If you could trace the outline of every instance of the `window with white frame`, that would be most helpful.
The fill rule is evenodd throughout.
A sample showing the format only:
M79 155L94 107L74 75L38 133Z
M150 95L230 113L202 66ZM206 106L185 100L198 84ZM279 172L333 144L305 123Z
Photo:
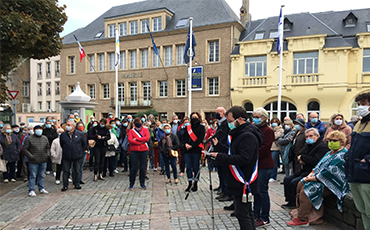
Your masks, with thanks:
M149 26L149 19L144 19L146 20L141 20L141 33L145 33L149 32L147 26L148 24Z
M115 53L110 53L108 54L109 64L109 70L115 70Z
M157 56L155 53L153 48L152 53L152 63L153 61L152 66L155 67L159 67L161 65L160 60L159 53L160 55L160 48L157 48L158 54Z
M39 63L38 66L38 78L42 78L42 63Z
M219 81L218 77L214 78L208 78L208 95L213 96L218 95L219 93Z
M159 97L167 97L167 81L159 81Z
M149 82L143 82L143 102L145 106L148 106L150 102L151 87L151 83Z
M73 56L69 57L70 72L70 74L74 74L75 72L75 58L76 57Z
M95 55L93 54L89 55L88 54L89 62L89 72L95 72Z
M137 67L137 50L134 50L130 51L130 69L136 69Z
M90 98L94 100L95 98L95 93L96 95L95 89L95 85L88 85L89 87L89 96L92 97Z
M249 102L247 102L243 105L245 106L243 106L247 113L247 116L250 122L252 121L253 117L254 107L253 103Z
M219 60L219 42L218 40L216 41L209 41L208 44L209 60L209 62L218 62Z
M47 101L47 110L51 110L51 101Z
M308 103L307 106L307 117L309 117L309 116L312 112L316 112L320 118L320 106L319 102L315 101L312 101Z
M177 45L176 50L177 48L177 65L181 65L185 64L184 57L185 45Z
M37 87L38 96L42 96L42 83L38 83L38 89Z
M130 34L133 35L138 34L138 21L134 21L130 22Z
M104 71L105 69L105 54L103 53L98 55L99 65L99 71Z
M147 68L148 66L148 49L142 49L141 52L141 67L143 68Z
M172 46L168 46L164 48L165 54L165 66L172 66L173 62L172 64L172 59L173 55L171 54L173 54L172 50Z
M115 37L115 24L110 24L112 25L108 25L108 37L110 38Z
M109 99L109 84L103 84L103 99Z
M318 73L318 53L317 51L315 52L295 53L294 54L294 69L293 74L301 74Z
M255 56L253 57L246 57L245 60L245 76L247 77L266 76L266 69L267 57L265 56Z
M60 82L55 82L55 95L60 95Z
M52 83L48 82L46 84L46 95L49 96L51 95L51 84Z
M48 62L46 64L47 72L46 70L47 73L46 75L49 79L51 76L51 64L52 63Z
M162 18L161 17L157 17L152 19L153 23L153 27L152 27L153 29L151 30L156 31L160 31L162 26L161 21Z
M127 23L125 22L123 23L121 23L119 24L119 28L120 36L126 36L127 34Z
M290 117L292 121L296 119L297 112L297 109L295 105L289 102L285 101L281 101L281 116L279 116L283 118L286 117ZM270 119L278 117L278 105L277 101L275 101L265 105L264 108L268 113L270 117Z
M55 61L55 76L60 76L60 61Z
M363 52L363 72L370 72L370 49L364 49Z
M124 106L124 83L119 83L118 86L118 101L120 106Z
M70 94L74 92L75 91L75 87L76 86L73 85L69 86L69 90Z
M176 80L176 84L177 88L176 89L176 93L177 97L184 97L186 94L186 84L185 79L181 79L183 80Z
M23 92L23 96L28 97L29 95L29 90L30 82L23 82L22 85Z
M122 69L126 69L126 53L125 51L121 51L120 54L120 65L119 67L122 71Z
M39 110L41 111L43 109L42 102L43 101L39 101L38 104Z
M130 85L130 105L132 106L136 106L137 104L137 82L131 82Z
M255 40L263 39L264 35L264 32L257 32L255 35Z
M354 101L351 106L351 116L355 116L353 115L359 116L358 111L358 103Z

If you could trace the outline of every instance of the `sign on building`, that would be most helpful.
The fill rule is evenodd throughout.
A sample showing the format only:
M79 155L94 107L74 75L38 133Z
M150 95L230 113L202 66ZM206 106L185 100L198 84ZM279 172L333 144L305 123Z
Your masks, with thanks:
M203 67L193 67L192 70L192 91L202 91L203 89Z

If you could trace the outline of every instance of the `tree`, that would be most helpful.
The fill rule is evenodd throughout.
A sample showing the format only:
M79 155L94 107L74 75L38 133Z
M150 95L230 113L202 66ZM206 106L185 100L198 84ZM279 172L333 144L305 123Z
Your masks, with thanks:
M59 34L63 31L63 26L67 20L65 12L66 5L58 6L58 0L32 0L10 1L4 0L0 2L0 39L1 37L0 52L0 103L4 103L9 98L7 94L7 87L4 85L7 80L8 73L18 65L19 61L25 58L44 59L59 54L62 47L62 41Z
M148 116L149 115L151 114L155 116L153 117L157 117L159 114L156 110L152 108L153 109L149 109L145 111L140 111L135 114L134 117L140 117L144 114Z

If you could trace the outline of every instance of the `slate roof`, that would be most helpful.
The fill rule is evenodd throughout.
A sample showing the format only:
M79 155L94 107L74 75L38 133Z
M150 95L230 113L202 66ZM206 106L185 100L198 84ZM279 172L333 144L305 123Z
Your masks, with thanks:
M285 18L289 19L293 24L290 30L284 30L284 38L320 34L327 34L327 36L324 48L341 47L358 47L356 34L364 32L367 32L367 26L370 22L370 8L365 9L340 11L332 11L316 13L312 13L306 12L297 14L285 15ZM256 33L264 32L263 39L268 39L271 32L277 31L278 23L278 16L276 16L249 22L246 23L246 30L242 32L239 41L248 41L255 40ZM351 13L354 14L357 19L356 27L345 27L344 19ZM270 51L276 51L276 38L272 50Z
M181 19L192 17L194 18L193 23L193 27L199 27L209 25L233 22L239 22L239 19L233 11L224 0L150 0L123 5L113 7L85 27L77 30L65 36L63 40L63 44L68 44L76 42L72 35L75 34L78 38L80 42L85 42L95 40L101 40L106 39L104 34L99 38L94 38L98 32L104 32L104 19L106 19L135 14L165 9L174 14L173 17L168 20L163 31L170 31L184 28L185 27L177 28L176 27L177 22ZM129 36L136 36L134 35L126 35Z

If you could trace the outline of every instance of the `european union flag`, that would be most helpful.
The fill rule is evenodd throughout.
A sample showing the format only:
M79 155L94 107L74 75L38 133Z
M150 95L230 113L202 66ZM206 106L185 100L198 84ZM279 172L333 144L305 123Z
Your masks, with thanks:
M154 39L150 30L149 27L148 23L146 23L147 28L150 34L152 40L153 46L154 51L157 56L158 56L158 51L156 45L154 41Z
M190 49L189 51L190 45L190 25L189 27L188 34L186 43L185 48L184 55L184 59L185 63L189 63L190 59ZM192 34L192 55L193 53L192 60L193 60L195 56L195 52L194 47L196 46L196 42L195 37L193 32Z

